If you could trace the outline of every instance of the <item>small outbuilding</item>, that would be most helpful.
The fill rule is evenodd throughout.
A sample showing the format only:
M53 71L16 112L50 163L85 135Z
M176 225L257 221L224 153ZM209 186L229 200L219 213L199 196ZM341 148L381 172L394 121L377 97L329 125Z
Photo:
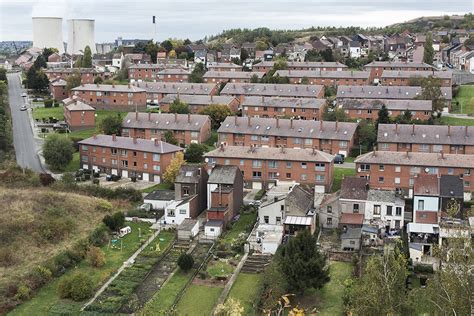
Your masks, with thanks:
M209 220L204 226L205 237L208 239L217 239L221 234L223 230L224 226L224 222L221 220Z
M144 203L148 203L152 205L152 209L155 210L163 210L174 201L175 196L175 192L172 190L157 190L147 194L144 198Z
M177 229L177 236L178 240L188 240L192 239L199 234L199 221L195 219L186 218L188 219L184 219Z
M361 239L361 228L346 228L341 235L341 249L344 251L357 251L360 249Z

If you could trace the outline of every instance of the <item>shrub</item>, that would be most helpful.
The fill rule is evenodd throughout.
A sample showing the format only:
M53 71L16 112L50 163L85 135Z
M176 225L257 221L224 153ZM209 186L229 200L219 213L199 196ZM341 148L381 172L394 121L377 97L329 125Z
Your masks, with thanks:
M4 247L0 248L0 267L9 267L14 265L17 261L16 255L15 252L11 246L9 247Z
M112 204L109 202L105 200L100 200L96 208L98 210L103 212L107 212L112 210Z
M72 141L66 137L55 134L48 136L43 145L43 155L47 164L54 170L61 171L67 166L72 159L74 150Z
M48 268L41 266L36 267L33 272L28 275L28 282L30 286L31 289L37 289L39 288L51 280L52 276L52 273Z
M49 99L45 100L44 101L44 107L47 108L51 108L53 105L53 100Z
M25 284L24 283L19 286L15 295L15 299L22 301L23 300L27 300L30 296L31 291L29 287Z
M97 228L94 230L89 238L89 242L94 246L98 247L103 245L107 243L109 239L109 234L108 229L106 226L102 225L101 226Z
M422 264L416 264L418 265L414 265L414 271L417 273L433 273L433 269L432 265Z
M48 186L55 182L55 180L50 174L46 173L41 173L39 176L40 181L43 186Z
M86 257L89 263L94 267L102 267L105 263L106 261L104 252L99 248L94 246L91 246L86 255Z
M94 292L94 286L92 280L90 276L84 273L79 273L63 278L60 282L58 286L58 293L61 298L70 298L75 301L80 301L92 296Z
M72 220L62 217L58 217L56 218L52 218L46 219L44 223L41 224L40 230L40 234L42 238L49 241L54 242L61 240L72 230L73 224Z
M119 229L124 226L125 221L125 217L123 213L121 212L117 212L112 215L106 215L103 219L103 223L113 231L117 231Z
M193 257L189 254L186 253L182 253L179 257L177 262L180 269L184 271L185 272L189 271L193 266L194 265L194 261Z

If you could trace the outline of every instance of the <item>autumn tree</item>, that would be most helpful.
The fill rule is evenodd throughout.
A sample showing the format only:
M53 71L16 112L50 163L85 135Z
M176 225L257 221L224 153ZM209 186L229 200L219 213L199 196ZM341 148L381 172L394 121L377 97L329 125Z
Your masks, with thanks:
M182 165L186 164L186 161L184 160L184 156L183 152L177 152L175 156L171 161L169 165L166 169L163 175L163 178L166 183L170 184L174 184L177 175Z
M231 298L227 299L224 303L217 305L216 309L215 310L214 315L219 316L240 316L244 314L244 308L240 303L240 301L231 297Z
M198 113L204 115L208 115L211 119L212 129L218 129L223 121L225 120L227 116L231 116L234 114L227 105L216 104L212 104L208 106L207 106Z

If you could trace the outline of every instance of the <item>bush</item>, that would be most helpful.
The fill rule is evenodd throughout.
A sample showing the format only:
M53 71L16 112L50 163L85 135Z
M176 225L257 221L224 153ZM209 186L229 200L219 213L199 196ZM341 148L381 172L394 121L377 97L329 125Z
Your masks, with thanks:
M433 273L433 269L432 265L422 264L418 264L414 265L414 271L417 273Z
M124 226L125 221L125 217L123 213L121 212L117 212L112 215L106 215L103 219L103 223L113 231L116 231Z
M70 298L75 301L79 301L83 300L92 296L94 292L94 286L92 280L90 276L84 273L76 273L76 274L63 278L60 282L58 286L58 293L61 298Z
M92 233L89 239L90 244L97 247L104 245L108 242L109 238L109 232L107 227L103 225L101 225L101 226L95 229Z
M55 218L50 218L46 219L44 223L41 224L40 230L40 234L42 238L48 241L55 242L61 240L71 231L73 227L73 223L70 219L62 217Z
M28 281L30 289L37 289L39 288L50 281L52 277L52 273L48 268L40 266L38 266L33 272L28 275Z
M94 246L92 246L87 252L86 257L89 263L94 267L102 267L105 263L106 261L104 252L99 248Z
M43 145L43 155L47 164L54 170L63 171L72 159L74 150L72 141L65 137L58 135L54 134L49 136L46 140Z
M51 108L53 105L53 100L49 99L45 100L44 101L44 107L47 108Z
M179 257L177 262L180 269L184 271L185 272L189 271L193 266L194 265L194 261L193 257L189 254L186 253L182 253Z
M17 291L15 295L15 299L22 301L23 300L27 300L30 296L31 291L29 287L27 285L23 284L22 284L18 287Z
M43 186L48 186L55 182L55 179L50 175L52 174L46 173L41 173L39 176L40 181Z

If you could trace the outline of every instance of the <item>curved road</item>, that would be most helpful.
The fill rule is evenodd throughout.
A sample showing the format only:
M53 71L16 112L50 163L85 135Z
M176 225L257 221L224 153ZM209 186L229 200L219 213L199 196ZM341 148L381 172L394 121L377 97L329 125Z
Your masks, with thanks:
M37 154L40 149L40 141L35 140L28 112L26 111L20 111L20 107L25 103L21 95L27 91L22 88L20 73L10 73L8 76L8 82L9 102L11 111L13 126L13 138L17 164L22 167L30 169L37 172L44 172L44 170ZM32 111L29 108L28 111Z

